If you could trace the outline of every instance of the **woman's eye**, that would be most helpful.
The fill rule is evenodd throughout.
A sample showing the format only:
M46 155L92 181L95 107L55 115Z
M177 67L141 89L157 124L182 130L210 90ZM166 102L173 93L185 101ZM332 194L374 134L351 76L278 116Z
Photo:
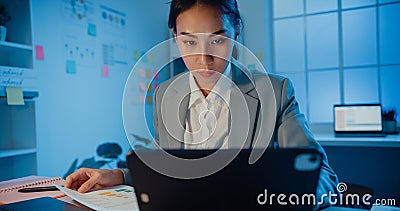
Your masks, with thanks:
M210 43L213 44L218 44L222 43L225 39L223 38L218 39L214 40Z
M185 44L188 46L192 46L196 44L196 42L194 41L184 41L184 45Z

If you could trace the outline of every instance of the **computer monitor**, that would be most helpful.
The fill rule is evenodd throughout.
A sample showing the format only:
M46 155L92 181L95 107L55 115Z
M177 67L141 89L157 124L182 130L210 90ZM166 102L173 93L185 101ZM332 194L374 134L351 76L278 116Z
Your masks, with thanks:
M343 104L341 105L334 105L334 124L335 134L339 136L347 135L352 136L384 136L383 126L382 113L382 109L381 104Z

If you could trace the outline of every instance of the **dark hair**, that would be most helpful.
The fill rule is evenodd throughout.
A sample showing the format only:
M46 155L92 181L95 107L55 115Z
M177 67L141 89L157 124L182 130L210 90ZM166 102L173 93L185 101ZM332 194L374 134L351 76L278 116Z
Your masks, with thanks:
M223 14L227 15L229 21L236 31L242 26L242 20L238 8L236 0L171 0L170 10L168 24L169 28L176 32L176 20L179 14L189 9L193 6L197 4L205 5L215 7L222 10Z

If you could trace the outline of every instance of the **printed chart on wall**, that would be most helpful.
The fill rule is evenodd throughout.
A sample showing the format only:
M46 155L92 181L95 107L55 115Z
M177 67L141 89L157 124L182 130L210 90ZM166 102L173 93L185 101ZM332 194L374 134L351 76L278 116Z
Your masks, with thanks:
M64 31L64 40L63 44L65 59L65 74L79 74L80 71L94 71L103 77L109 77L112 71L130 71L129 65L133 60L133 50L130 50L127 44L127 35L126 31L127 25L127 16L125 12L111 6L102 4L97 1L82 0L76 1L66 0L62 0L61 9L62 16L65 22L66 29Z

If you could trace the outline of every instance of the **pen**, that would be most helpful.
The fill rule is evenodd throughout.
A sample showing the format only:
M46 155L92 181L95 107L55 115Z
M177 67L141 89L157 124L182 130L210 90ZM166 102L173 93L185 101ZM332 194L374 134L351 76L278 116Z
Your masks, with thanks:
M51 191L58 191L59 189L55 186L42 186L44 187L39 187L25 188L19 189L18 192L28 193L30 192L34 192Z

